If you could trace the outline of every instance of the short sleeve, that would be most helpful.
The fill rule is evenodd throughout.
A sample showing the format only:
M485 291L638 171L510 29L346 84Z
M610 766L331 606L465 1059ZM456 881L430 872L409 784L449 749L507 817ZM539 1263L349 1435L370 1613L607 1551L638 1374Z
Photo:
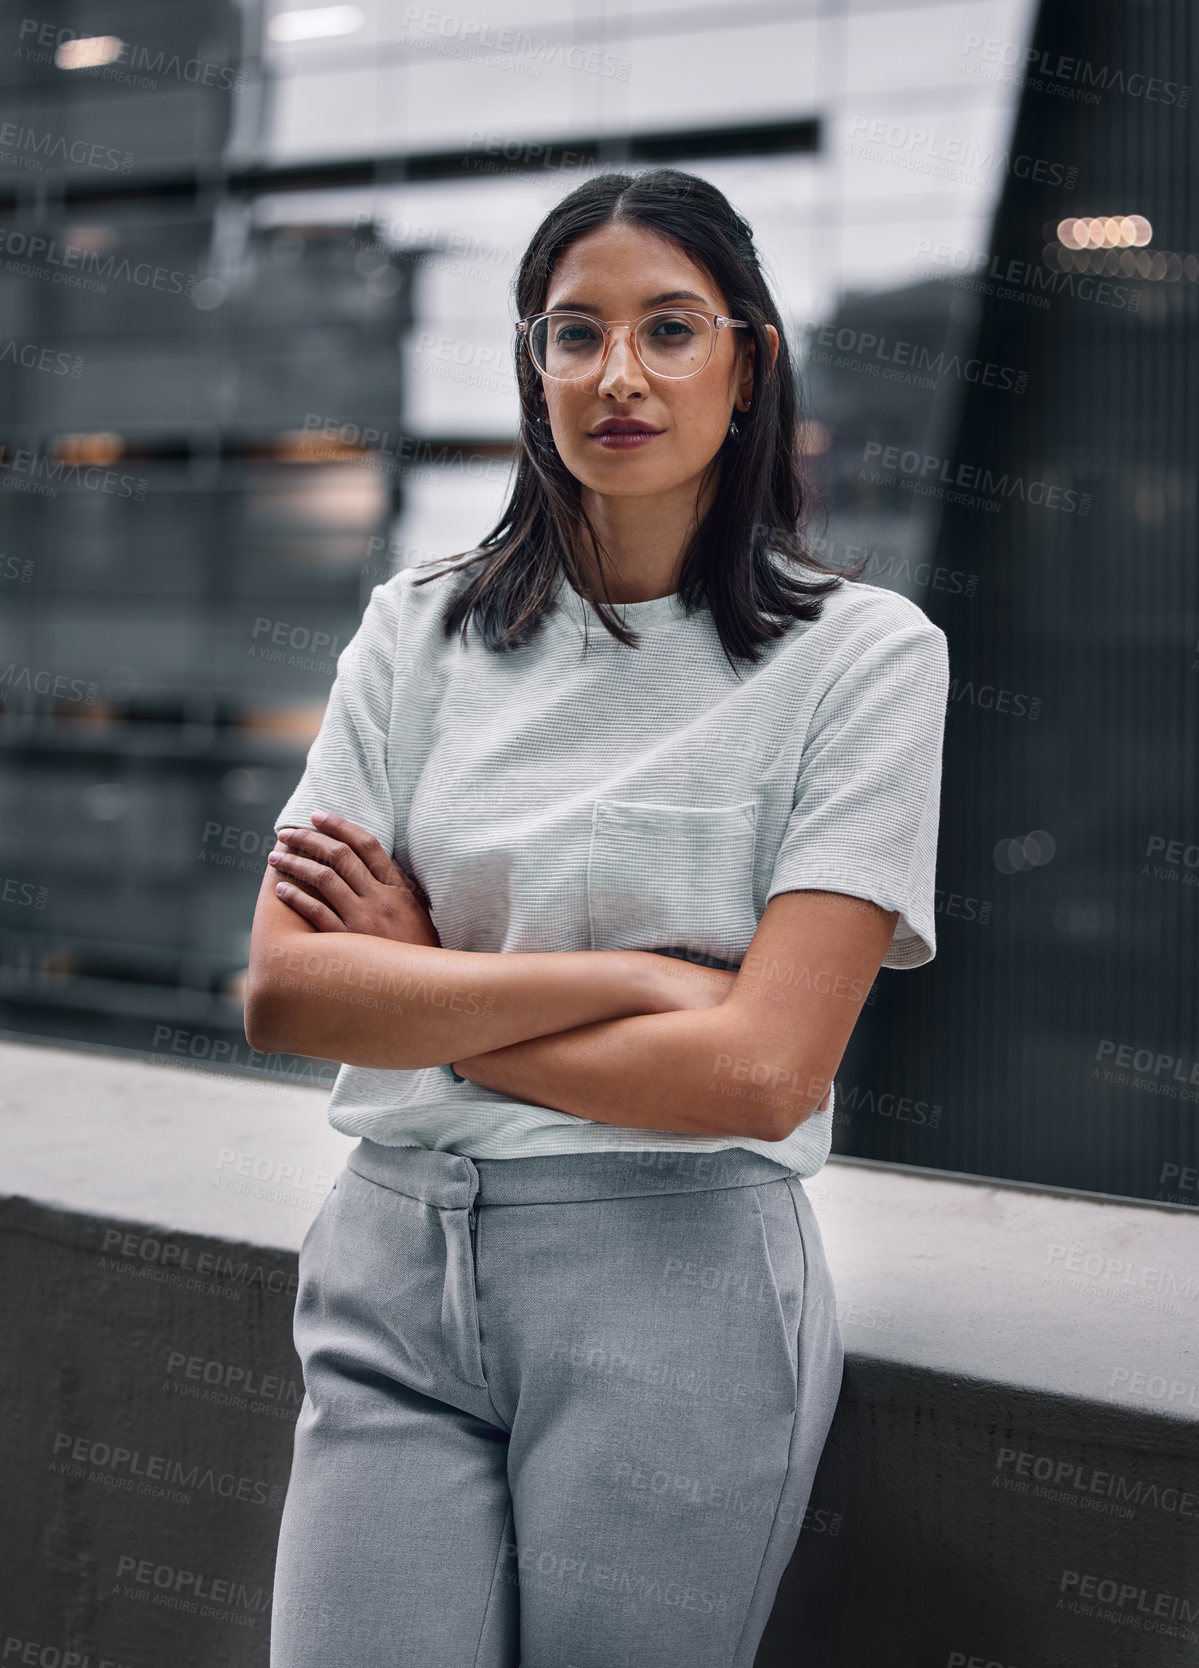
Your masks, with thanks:
M800 763L793 808L778 853L766 899L791 890L815 889L846 892L900 913L882 966L911 969L932 960L936 952L934 920L935 880L943 740L949 679L948 645L944 633L929 621L900 627L869 647L831 683L815 708Z
M310 828L312 810L328 810L346 816L376 836L389 854L394 854L395 814L388 772L388 746L392 709L399 607L393 584L374 588L358 630L338 656L336 675L320 728L310 748L301 779L274 822L275 830L288 826Z

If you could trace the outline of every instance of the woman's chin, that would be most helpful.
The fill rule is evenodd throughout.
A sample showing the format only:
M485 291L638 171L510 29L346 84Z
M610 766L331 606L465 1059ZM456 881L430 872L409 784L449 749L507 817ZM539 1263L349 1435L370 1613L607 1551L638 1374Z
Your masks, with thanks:
M605 497L618 498L623 496L640 498L670 494L694 479L698 471L679 465L672 467L664 460L617 454L597 461L594 457L575 460L565 456L563 461L582 487Z

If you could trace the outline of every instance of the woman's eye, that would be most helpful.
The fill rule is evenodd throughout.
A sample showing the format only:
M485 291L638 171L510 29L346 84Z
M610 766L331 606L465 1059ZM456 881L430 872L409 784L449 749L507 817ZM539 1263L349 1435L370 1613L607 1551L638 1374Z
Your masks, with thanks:
M668 318L655 321L652 332L657 339L683 339L694 334L693 328L686 320L679 318Z
M562 346L574 346L591 344L595 339L595 332L585 326L579 325L573 325L560 328L555 334L555 345Z

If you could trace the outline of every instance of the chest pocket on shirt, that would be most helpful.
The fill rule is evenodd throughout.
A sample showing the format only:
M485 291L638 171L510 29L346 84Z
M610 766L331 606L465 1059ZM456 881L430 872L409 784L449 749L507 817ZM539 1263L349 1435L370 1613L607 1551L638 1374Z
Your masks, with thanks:
M681 949L734 962L742 958L758 924L753 895L754 845L758 806L754 799L723 806L696 807L599 799L594 804L587 877L591 948Z

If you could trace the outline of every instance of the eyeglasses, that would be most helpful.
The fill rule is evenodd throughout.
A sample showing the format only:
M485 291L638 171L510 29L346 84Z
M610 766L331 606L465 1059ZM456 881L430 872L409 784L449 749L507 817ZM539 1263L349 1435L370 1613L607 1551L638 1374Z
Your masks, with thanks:
M549 312L517 323L536 370L555 381L574 381L594 375L606 361L615 328L629 328L634 352L642 367L652 375L677 380L692 376L703 370L711 358L717 330L751 327L744 321L686 310L673 309L649 313L637 321L615 321L606 325L587 315L568 312Z

